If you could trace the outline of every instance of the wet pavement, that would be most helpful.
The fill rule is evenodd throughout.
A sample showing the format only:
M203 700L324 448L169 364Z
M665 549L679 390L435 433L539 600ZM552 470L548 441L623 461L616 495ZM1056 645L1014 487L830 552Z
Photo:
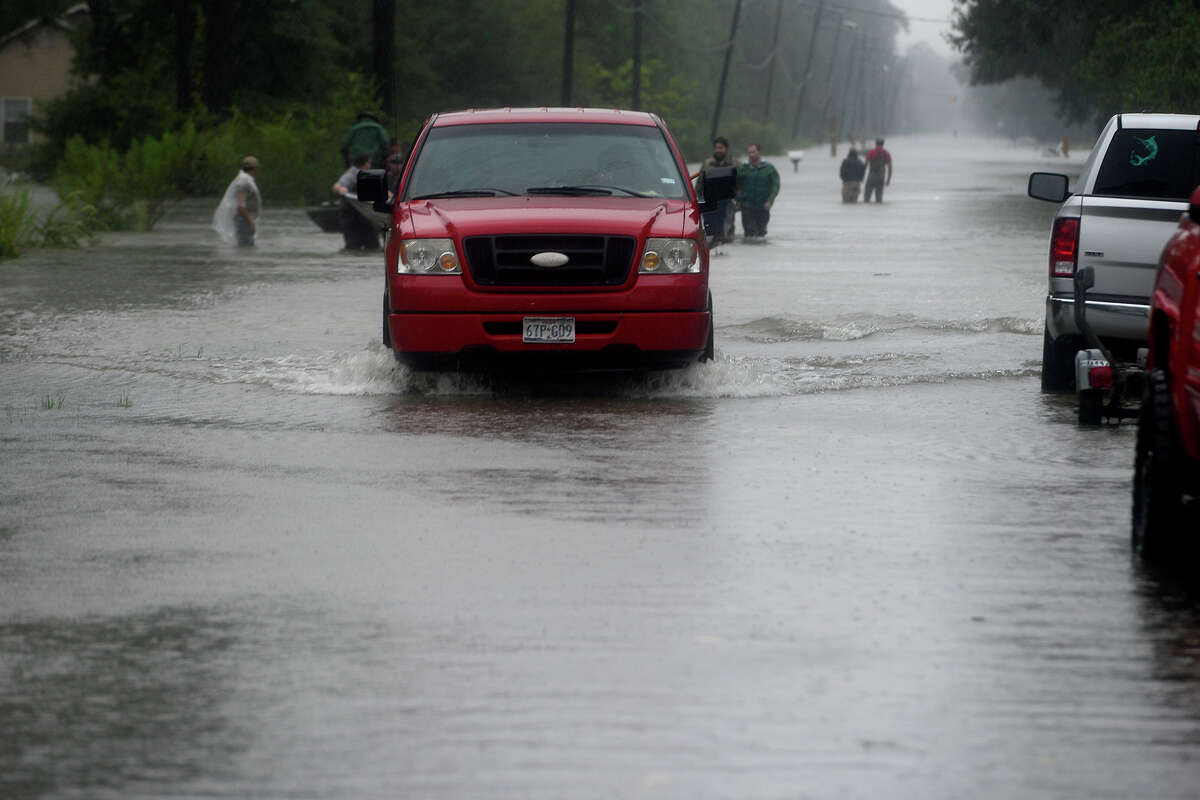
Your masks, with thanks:
M340 237L319 234L299 209L268 209L253 253L223 247L206 225L209 205L182 206L153 234L110 234L87 252L32 252L0 269L0 797L511 798L1200 797L1200 596L1191 577L1144 568L1128 554L1133 425L1079 429L1071 400L1038 392L1046 241L1053 207L1023 197L1029 170L1079 167L1006 144L946 138L890 141L896 174L883 206L843 206L829 154L811 150L797 172L778 158L783 184L766 245L727 244L712 259L718 360L677 373L540 383L406 372L379 344L380 260L339 254Z

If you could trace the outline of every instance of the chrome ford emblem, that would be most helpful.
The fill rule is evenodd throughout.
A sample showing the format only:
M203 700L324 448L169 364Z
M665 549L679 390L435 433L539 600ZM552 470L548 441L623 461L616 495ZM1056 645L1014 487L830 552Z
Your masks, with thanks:
M533 255L530 258L531 263L537 266L544 267L558 267L566 265L569 261L569 257L562 253L550 251L546 252L540 252Z

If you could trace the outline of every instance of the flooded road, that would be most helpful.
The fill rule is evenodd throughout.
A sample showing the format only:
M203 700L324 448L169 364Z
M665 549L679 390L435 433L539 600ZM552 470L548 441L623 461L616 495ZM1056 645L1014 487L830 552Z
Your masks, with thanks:
M712 261L717 361L678 373L547 384L407 373L379 343L380 260L337 254L341 237L319 234L299 210L269 208L253 253L223 247L207 227L208 205L182 208L154 234L109 234L90 252L33 252L0 268L0 797L485 798L1198 797L1200 777L1200 594L1178 577L1143 568L1127 553L1134 426L1079 429L1071 400L1038 392L1046 241L1053 207L1023 197L1028 171L1079 167L992 142L894 139L895 179L882 206L842 206L834 159L812 150L797 172L779 158L783 186L765 246L725 245Z

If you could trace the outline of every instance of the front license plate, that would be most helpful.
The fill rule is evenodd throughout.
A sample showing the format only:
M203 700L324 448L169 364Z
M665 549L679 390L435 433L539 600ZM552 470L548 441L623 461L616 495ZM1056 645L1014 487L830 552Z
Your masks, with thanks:
M523 322L523 343L575 343L575 319L571 317L524 317Z

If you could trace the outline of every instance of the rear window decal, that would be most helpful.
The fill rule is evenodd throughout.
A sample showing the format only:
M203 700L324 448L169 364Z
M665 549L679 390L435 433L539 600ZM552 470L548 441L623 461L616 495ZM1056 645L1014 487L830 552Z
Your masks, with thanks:
M1158 156L1159 148L1154 135L1144 139L1135 136L1133 137L1146 151L1145 156L1131 151L1130 156L1130 164L1136 167L1140 167L1153 160Z

